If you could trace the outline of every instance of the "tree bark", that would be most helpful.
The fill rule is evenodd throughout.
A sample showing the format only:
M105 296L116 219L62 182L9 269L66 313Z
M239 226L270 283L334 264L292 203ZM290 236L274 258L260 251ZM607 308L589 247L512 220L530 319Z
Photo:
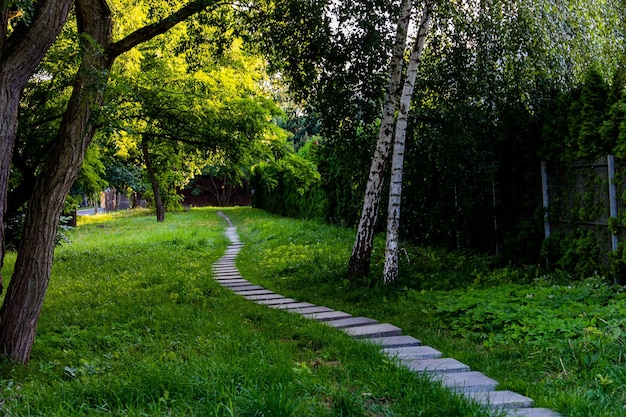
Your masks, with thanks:
M405 78L396 125L391 171L391 178L388 207L385 261L383 273L383 281L387 283L396 281L398 277L398 248L402 185L404 154L409 111L414 90L415 82L430 22L431 7L430 2L426 0L418 32L417 38L410 59Z
M149 150L148 141L145 137L142 140L142 152L148 175L149 180L153 191L155 202L156 214L157 222L164 222L165 216L165 209L160 190L160 187L158 181L154 172L152 161Z
M103 87L102 70L109 70L111 63L97 46L110 44L112 23L110 11L105 1L76 0L77 17L83 50L83 60L76 76L71 97L43 171L37 180L27 210L23 233L13 274L0 314L0 351L11 359L24 362L29 360L38 320L49 280L59 220L65 199L80 170L85 151L94 132L93 126L90 122L92 110L101 104Z
M23 233L13 274L0 314L0 352L14 360L25 362L29 360L37 324L50 276L57 229L64 202L83 162L85 151L96 132L91 113L101 105L108 80L109 71L116 57L137 45L167 31L177 23L212 4L218 4L214 1L198 0L144 30L138 30L119 42L111 43L111 13L106 0L76 0L77 19L83 53L81 65L75 78L72 95L62 119L60 127L42 172L37 181L28 206ZM52 4L48 13L57 14L56 8L62 0L49 0L45 5ZM6 182L0 190L3 208L6 204ZM0 145L3 161L5 148L11 150L14 137L11 146L7 148L4 137ZM0 88L0 101L4 90L3 83ZM38 41L36 35L30 41ZM6 82L4 78L0 78L1 83ZM5 126L0 126L2 133Z
M43 0L38 2L30 25L20 24L7 39L9 12L8 6L0 6L0 294L2 290L2 280L1 269L3 264L5 243L4 234L4 216L7 205L7 193L11 162L17 131L19 102L23 89L57 36L67 19L72 0Z
M389 156L391 146L396 107L401 86L401 78L403 63L412 8L412 0L402 0L400 13L397 27L395 44L392 57L382 119L374 155L369 173L361 215L356 237L348 267L348 277L365 276L369 274L370 263L375 226L378 218L385 169Z

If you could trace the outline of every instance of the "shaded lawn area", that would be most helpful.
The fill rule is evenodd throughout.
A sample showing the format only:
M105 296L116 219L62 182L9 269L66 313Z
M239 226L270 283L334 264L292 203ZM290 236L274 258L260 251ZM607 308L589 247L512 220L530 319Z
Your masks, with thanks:
M551 408L567 416L626 416L626 293L622 288L610 286L600 277L563 279L563 274L544 275L538 268L495 267L488 259L463 253L450 253L429 248L416 248L406 244L401 260L401 277L398 285L385 287L377 284L382 270L384 242L377 241L373 255L372 277L356 283L344 279L355 231L326 225L315 221L301 221L282 218L252 209L236 209L228 212L246 245L237 260L240 271L249 280L286 296L395 324L411 335L499 381L501 389L510 389L533 398L536 406Z

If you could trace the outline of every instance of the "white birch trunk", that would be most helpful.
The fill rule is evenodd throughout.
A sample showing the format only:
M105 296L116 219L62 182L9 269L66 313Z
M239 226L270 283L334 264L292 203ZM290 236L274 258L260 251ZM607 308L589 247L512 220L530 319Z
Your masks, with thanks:
M385 167L390 154L395 116L398 99L400 93L403 62L412 10L412 0L402 0L398 23L394 48L390 68L382 119L374 155L370 169L359 225L348 268L348 276L368 276L373 242L374 230L378 217Z
M430 2L426 0L418 32L417 38L410 59L403 88L398 116L396 124L391 171L391 178L388 210L385 260L383 276L383 281L387 283L395 281L398 276L398 249L400 216L404 155L408 117L417 74L429 27L431 10Z

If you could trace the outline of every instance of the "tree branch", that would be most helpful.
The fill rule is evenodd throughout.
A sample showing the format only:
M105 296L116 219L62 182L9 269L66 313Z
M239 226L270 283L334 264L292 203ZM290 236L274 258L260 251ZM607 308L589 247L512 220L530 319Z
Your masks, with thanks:
M2 6L0 9L0 51L4 50L3 49L6 38L8 32L9 16L9 8L6 6Z
M162 20L153 24L141 28L133 32L124 38L112 44L106 52L110 59L114 59L120 55L130 50L136 46L166 32L177 24L191 16L210 7L226 4L216 0L197 0L190 3L181 9Z
M169 141L176 142L180 142L185 144L206 147L212 147L209 142L189 139L182 137L178 137L172 134L168 133L139 132L137 134L151 138L157 138Z
M10 36L5 40L8 22L8 16L6 7L2 7L0 16L3 20L1 28L3 32L0 54L0 61L5 69L10 68L12 74L18 79L17 84L25 84L30 77L45 54L56 38L61 28L65 24L73 0L43 0L36 3L37 8L32 20L28 26L24 23L19 24Z

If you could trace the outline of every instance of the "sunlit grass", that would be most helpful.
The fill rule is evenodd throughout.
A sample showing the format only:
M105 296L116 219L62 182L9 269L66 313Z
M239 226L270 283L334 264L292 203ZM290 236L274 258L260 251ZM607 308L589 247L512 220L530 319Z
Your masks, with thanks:
M123 416L428 416L478 416L486 414L449 393L389 363L371 346L356 342L340 332L301 317L248 302L214 283L210 266L220 257L228 243L224 235L225 222L211 209L196 209L183 213L168 214L166 222L160 224L146 213L126 213L82 218L79 227L71 233L71 243L59 246L29 366L0 362L0 412L6 416L76 416L105 414ZM9 253L3 272L7 277L15 257ZM224 210L238 216L247 213L246 209ZM255 281L255 273L247 271L247 278ZM320 257L319 266L327 261Z

